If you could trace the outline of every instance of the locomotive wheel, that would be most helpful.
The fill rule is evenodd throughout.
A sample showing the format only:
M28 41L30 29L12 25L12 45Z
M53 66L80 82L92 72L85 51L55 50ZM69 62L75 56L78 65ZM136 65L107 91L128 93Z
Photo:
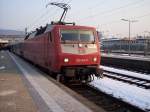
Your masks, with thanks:
M104 77L103 73L103 69L98 69L97 72L98 73L94 75L99 78L103 78Z

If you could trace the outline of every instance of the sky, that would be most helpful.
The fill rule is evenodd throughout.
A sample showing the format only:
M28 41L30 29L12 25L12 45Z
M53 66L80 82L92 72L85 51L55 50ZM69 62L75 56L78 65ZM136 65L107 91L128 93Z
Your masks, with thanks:
M127 21L123 21L120 19L135 20L138 22L131 23L131 37L138 35L149 35L150 29L150 0L0 0L0 29L24 30L27 26L28 31L31 31L38 27L42 25L43 26L52 21L58 21L63 11L61 8L55 6L49 5L46 9L46 4L50 3L51 2L61 2L69 4L71 7L67 14L65 21L70 22L74 22L78 25L91 26L95 27L98 30L102 32L106 35L109 36L111 35L119 37L128 37L129 29L129 22Z

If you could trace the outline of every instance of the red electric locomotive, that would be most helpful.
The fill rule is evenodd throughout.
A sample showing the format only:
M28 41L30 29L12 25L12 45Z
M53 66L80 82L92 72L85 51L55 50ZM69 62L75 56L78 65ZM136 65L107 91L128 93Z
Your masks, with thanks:
M18 54L38 65L49 70L52 73L59 79L73 79L80 80L91 81L91 76L96 75L94 76L101 77L102 73L99 67L101 58L100 55L100 50L98 36L95 28L91 27L82 26L78 26L74 24L69 25L63 22L59 21L58 23L54 23L54 22L38 29L27 36L26 37L25 41L19 45L19 52Z

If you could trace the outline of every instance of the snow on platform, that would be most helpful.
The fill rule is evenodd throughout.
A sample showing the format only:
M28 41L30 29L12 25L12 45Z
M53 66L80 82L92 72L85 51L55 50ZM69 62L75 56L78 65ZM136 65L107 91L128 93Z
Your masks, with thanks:
M97 88L101 91L108 94L112 95L112 96L122 100L123 101L124 101L132 105L136 106L145 111L150 111L150 90L148 90L137 87L136 86L125 83L111 79L105 77L102 79L96 79L92 82L89 84Z
M130 76L137 77L143 79L145 79L150 80L150 74L145 74L132 72L127 70L114 68L112 67L102 66L101 64L100 68L104 69L102 70L112 71L116 73L118 73Z

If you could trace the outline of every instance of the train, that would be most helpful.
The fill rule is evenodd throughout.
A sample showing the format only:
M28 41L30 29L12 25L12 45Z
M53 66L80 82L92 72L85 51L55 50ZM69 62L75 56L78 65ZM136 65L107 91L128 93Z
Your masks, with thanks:
M102 77L102 71L99 67L101 59L100 52L99 42L97 33L95 28L86 26L71 25L49 24L44 27L39 28L27 35L24 41L24 42L19 43L12 45L11 44L10 51L11 51L20 56L32 62L37 65L41 66L41 67L46 69L51 73L56 75L57 79L62 80L66 79L68 80L72 80L72 79L84 81L88 82L91 81L91 77L94 75L98 77Z
M51 22L51 24L47 24L46 26L38 28L34 31L31 32L26 35L24 42L19 43L17 44L11 45L10 50L11 51L18 55L43 68L49 71L49 73L53 75L57 80L63 82L67 82L71 80L73 80L85 82L89 82L93 80L93 76L99 77L103 77L103 73L99 66L100 64L101 58L99 42L98 35L96 30L94 27L84 26L75 25L75 23L68 23L64 22L64 19L68 10L70 7L68 4L60 3L53 2L48 4L57 6L64 9L63 13L59 21L57 22Z

